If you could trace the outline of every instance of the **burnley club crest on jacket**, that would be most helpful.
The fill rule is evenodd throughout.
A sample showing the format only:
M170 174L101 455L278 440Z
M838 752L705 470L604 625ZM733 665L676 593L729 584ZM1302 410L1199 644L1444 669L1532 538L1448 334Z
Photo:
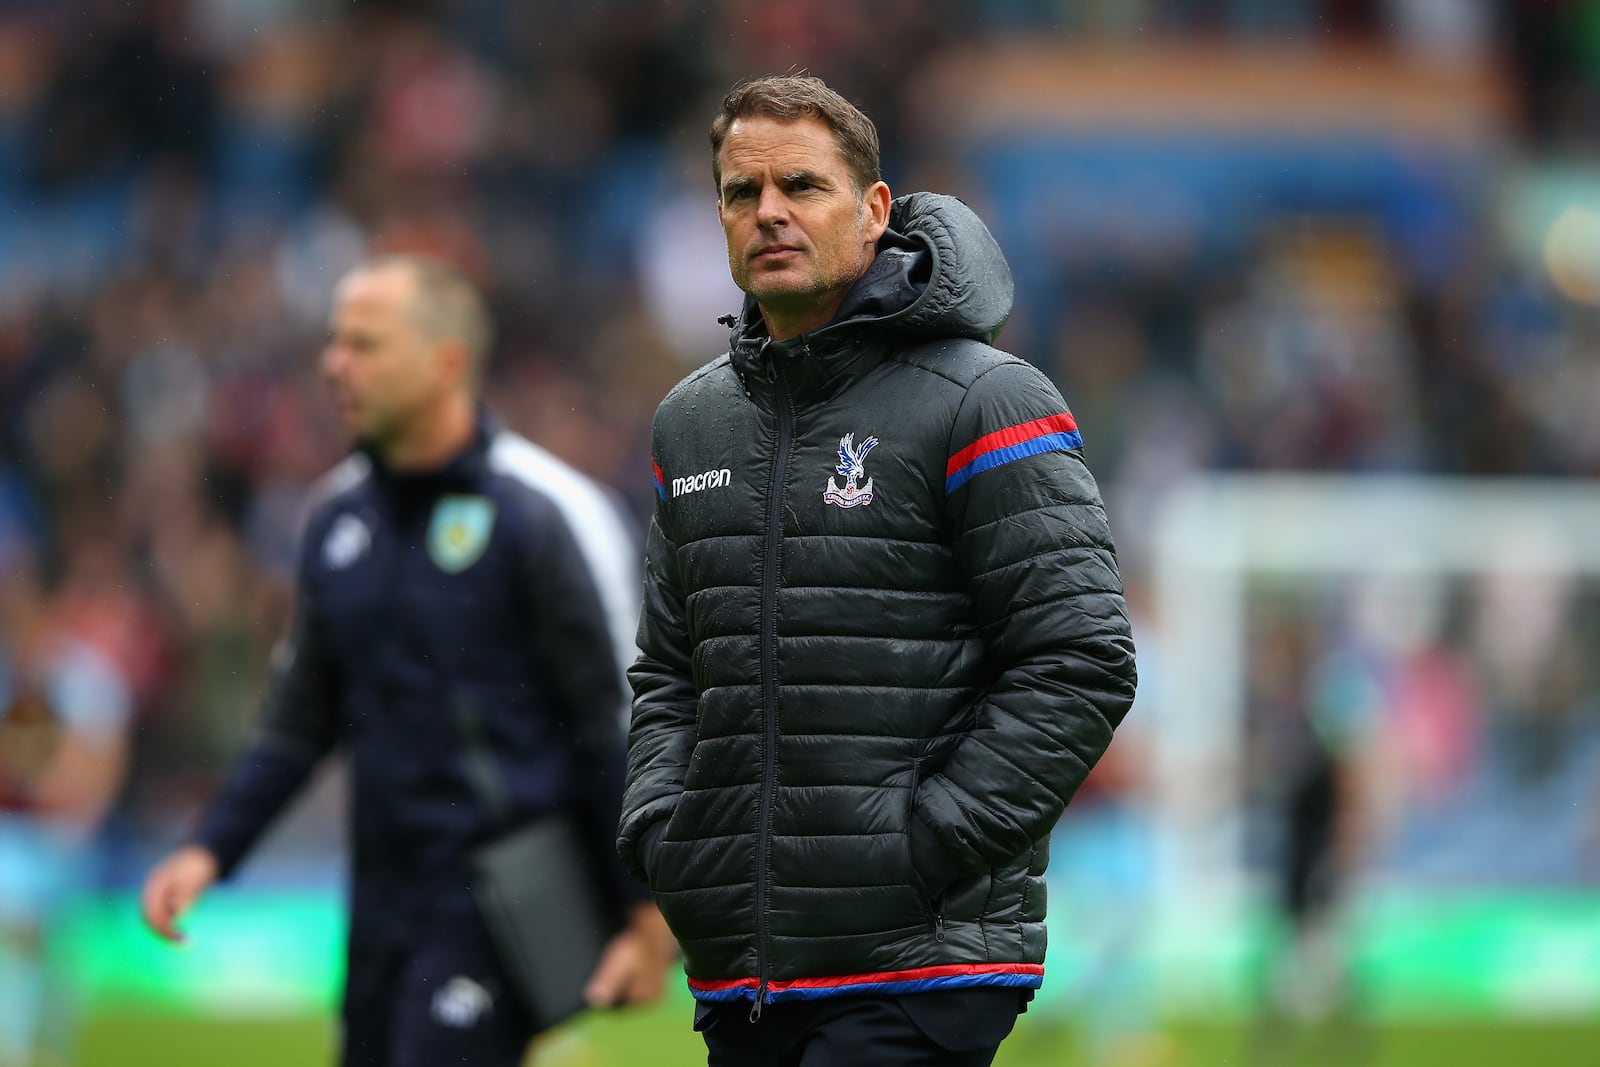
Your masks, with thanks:
M864 463L867 455L878 443L877 437L869 437L857 448L850 433L843 436L839 448L840 462L835 471L846 479L844 487L840 488L830 475L824 495L824 501L846 508L869 504L873 496L873 481L869 476L864 486L859 486L858 481L865 473Z

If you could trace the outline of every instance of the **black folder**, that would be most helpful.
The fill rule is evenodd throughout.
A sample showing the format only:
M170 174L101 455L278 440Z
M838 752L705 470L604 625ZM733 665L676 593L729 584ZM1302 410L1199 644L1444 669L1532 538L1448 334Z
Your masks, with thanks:
M519 828L482 847L473 854L473 895L503 964L540 1032L585 1009L584 989L609 939L621 929L621 920L595 874L591 852L569 815L554 815Z

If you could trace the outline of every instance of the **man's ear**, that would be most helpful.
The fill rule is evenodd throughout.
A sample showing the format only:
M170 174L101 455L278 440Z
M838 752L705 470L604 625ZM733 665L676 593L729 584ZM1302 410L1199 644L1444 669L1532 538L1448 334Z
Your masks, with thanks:
M863 195L863 200L866 217L866 236L869 243L876 243L887 229L891 198L890 190L886 183L880 180L868 188Z
M472 360L466 344L458 339L448 339L438 343L437 353L440 367L445 380L453 384L470 383L473 373Z

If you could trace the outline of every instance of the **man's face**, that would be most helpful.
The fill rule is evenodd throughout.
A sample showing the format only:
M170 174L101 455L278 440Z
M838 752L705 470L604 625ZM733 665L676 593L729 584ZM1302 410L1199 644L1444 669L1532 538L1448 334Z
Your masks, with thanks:
M439 394L443 381L437 343L431 343L415 323L411 311L416 282L407 270L400 267L381 267L349 274L337 289L328 342L321 359L322 370L332 389L344 427L356 439L380 445L403 436L416 418Z
M735 120L728 130L720 154L719 214L726 236L730 269L735 282L758 301L769 317L812 328L830 319L851 284L866 270L887 221L888 188L877 182L865 195L858 192L829 126L812 117L789 121L757 116Z

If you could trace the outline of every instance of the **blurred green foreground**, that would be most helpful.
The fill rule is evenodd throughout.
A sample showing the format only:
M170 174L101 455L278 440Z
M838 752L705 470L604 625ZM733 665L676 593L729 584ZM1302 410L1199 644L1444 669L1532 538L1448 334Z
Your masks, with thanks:
M997 1060L997 1067L1505 1067L1600 1064L1600 1019L1592 995L1600 978L1600 901L1579 893L1566 901L1493 899L1374 909L1359 953L1368 996L1367 1021L1265 1031L1251 1024L1247 983L1216 1001L1233 1005L1212 1015L1197 1006L1171 1019L1127 1009L1141 1000L1138 984L1118 985L1115 972L1090 968L1065 929L1051 935L1057 980L1025 1014ZM181 950L160 944L140 926L132 897L112 894L77 907L56 943L56 972L75 986L70 1062L78 1067L319 1067L333 1063L333 1019L340 981L341 911L331 894L221 892L190 918L190 941ZM705 1063L704 1046L691 1028L692 1000L680 983L661 1004L648 1010L587 1017L545 1038L529 1067L672 1067ZM1189 950L1181 938L1162 940L1171 959L1153 970L1176 968ZM1249 973L1248 952L1232 972ZM1220 981L1228 971L1203 969Z
M1594 1064L1600 1044L1600 1023L1514 1024L1504 1023L1388 1024L1366 1035L1336 1032L1301 1035L1295 1042L1256 1043L1240 1029L1192 1024L1173 1027L1157 1042L1130 1049L1115 1067L1220 1067L1224 1065L1321 1065L1325 1067L1493 1067ZM80 1041L79 1067L281 1067L331 1064L331 1026L318 1019L230 1020L151 1015L109 1015L90 1019ZM686 994L658 1008L624 1017L589 1020L546 1038L528 1067L667 1067L705 1063L703 1045L690 1028ZM1101 1067L1085 1058L1071 1030L1026 1015L996 1061L996 1067Z

